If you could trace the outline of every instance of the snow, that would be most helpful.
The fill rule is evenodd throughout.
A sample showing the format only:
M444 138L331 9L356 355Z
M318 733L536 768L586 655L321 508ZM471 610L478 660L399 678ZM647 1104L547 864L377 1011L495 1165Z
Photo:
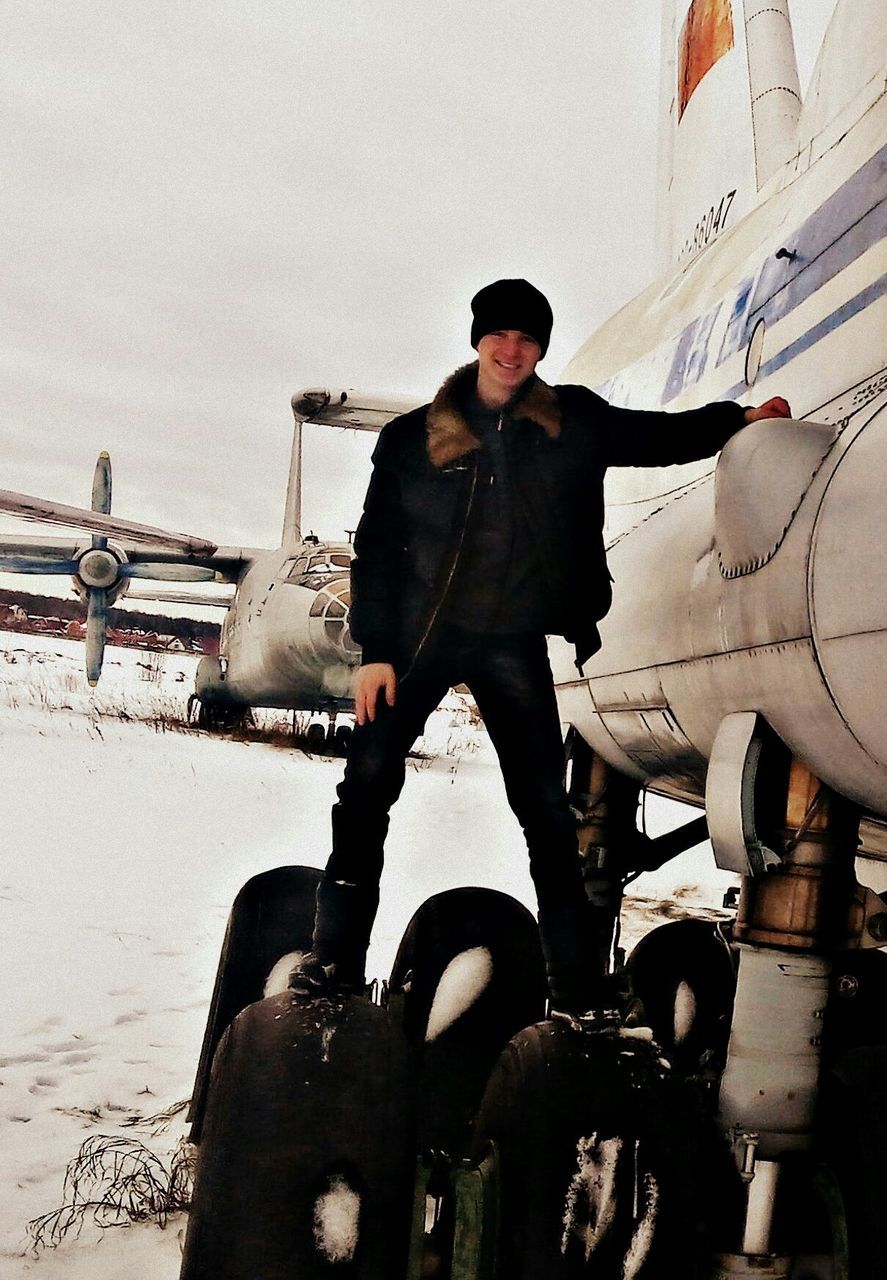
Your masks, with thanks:
M577 1146L577 1166L566 1195L561 1251L565 1256L572 1240L577 1240L582 1248L586 1265L613 1226L620 1206L617 1202L617 1176L620 1160L624 1159L625 1143L618 1137L602 1138L593 1134L579 1139ZM636 1187L635 1204L629 1207L640 1212L622 1261L621 1280L634 1280L648 1257L653 1241L659 1201L659 1184L650 1172L646 1172ZM637 1139L630 1150L630 1158L637 1171Z
M649 1254L653 1241L659 1201L659 1186L652 1174L648 1173L644 1174L642 1199L644 1206L644 1212L637 1224L623 1264L623 1280L633 1280L640 1271Z
M492 956L486 947L474 947L460 953L449 962L440 978L430 1010L425 1037L426 1042L432 1042L450 1026L477 1000L492 978L493 967Z
M303 958L304 952L294 951L279 958L272 968L264 984L263 993L265 997L282 993L288 989L290 975Z
M318 1251L332 1263L350 1262L354 1257L358 1242L359 1228L360 1196L342 1177L334 1177L331 1182L330 1189L318 1198L315 1207L314 1233Z
M697 1008L695 995L692 988L685 980L681 980L676 989L674 1009L674 1042L678 1045L682 1044L691 1030L696 1014Z
M82 673L83 649L76 642L0 633L0 752L4 781L0 804L5 859L0 877L0 936L5 972L0 1048L0 1272L4 1279L177 1280L185 1218L173 1212L163 1230L153 1220L102 1230L87 1215L78 1238L71 1231L56 1248L33 1253L26 1223L62 1206L65 1170L86 1139L105 1138L159 1159L168 1171L186 1128L183 1105L190 1095L228 909L246 879L273 866L296 863L322 866L327 857L329 813L342 761L308 756L288 745L215 738L182 727L196 660L187 654L157 656L110 648L99 688L89 691ZM505 890L532 908L534 900L521 833L507 806L495 759L483 734L439 712L425 743L435 758L411 761L405 794L393 813L381 905L369 958L369 973L386 977L403 930L425 897L464 883ZM698 852L632 887L641 896L627 913L623 944L695 903L718 905L725 876ZM676 820L655 807L647 822Z
M577 1168L567 1193L561 1251L565 1255L572 1239L578 1239L584 1248L584 1259L587 1263L612 1226L616 1215L616 1176L623 1143L619 1137L599 1139L596 1133L588 1137L581 1137L577 1144Z

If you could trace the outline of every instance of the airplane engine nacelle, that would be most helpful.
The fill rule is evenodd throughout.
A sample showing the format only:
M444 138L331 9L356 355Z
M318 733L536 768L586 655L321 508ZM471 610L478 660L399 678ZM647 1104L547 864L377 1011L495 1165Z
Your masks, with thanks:
M852 441L829 479L816 516L810 554L809 587L811 628L817 657L831 699L864 751L887 767L887 611L887 507L883 495L884 476L887 471L887 409L883 409Z
M218 706L229 704L239 706L239 701L231 696L219 658L207 655L200 660L195 675L195 694L204 704Z
M756 423L735 435L722 452L714 473L691 486L619 538L607 555L615 582L613 607L601 625L603 648L585 665L585 679L577 679L565 649L552 648L562 714L612 765L642 780L657 781L674 796L700 800L714 739L724 718L736 712L759 712L789 748L832 788L879 813L887 793L887 729L881 713L887 697L887 511L881 493L887 458L887 408L843 427L782 419Z

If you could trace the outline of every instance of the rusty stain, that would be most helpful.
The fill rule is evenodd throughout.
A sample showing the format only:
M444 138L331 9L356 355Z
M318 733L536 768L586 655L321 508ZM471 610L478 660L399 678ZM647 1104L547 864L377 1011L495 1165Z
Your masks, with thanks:
M678 87L678 115L679 121L693 93L703 78L719 59L734 46L734 33L730 0L692 0L681 34L679 44Z

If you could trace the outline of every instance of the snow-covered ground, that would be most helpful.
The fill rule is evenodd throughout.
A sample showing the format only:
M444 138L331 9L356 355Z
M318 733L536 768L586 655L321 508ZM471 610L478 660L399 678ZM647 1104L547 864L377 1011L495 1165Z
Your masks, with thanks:
M88 1216L78 1237L72 1229L57 1247L34 1251L26 1224L63 1206L65 1169L85 1140L103 1135L115 1141L110 1153L152 1151L167 1168L186 1127L181 1104L189 1097L228 909L242 882L260 871L290 862L322 866L328 852L328 814L342 762L263 742L213 738L183 728L185 705L196 659L110 649L100 687L90 692L82 675L83 649L73 642L0 633L0 759L4 784L0 808L4 853L0 884L0 946L5 974L0 1043L0 1274L6 1280L27 1276L76 1280L176 1280L185 1217L100 1230ZM530 906L533 899L520 832L508 809L493 755L484 735L436 714L425 743L430 759L411 761L411 776L393 818L369 971L383 977L412 912L430 894L466 883L506 890ZM710 852L696 851L632 886L634 903L626 915L625 939L629 944L655 920L697 905L717 906L732 878L714 869ZM651 834L677 822L674 807L652 802L646 817Z

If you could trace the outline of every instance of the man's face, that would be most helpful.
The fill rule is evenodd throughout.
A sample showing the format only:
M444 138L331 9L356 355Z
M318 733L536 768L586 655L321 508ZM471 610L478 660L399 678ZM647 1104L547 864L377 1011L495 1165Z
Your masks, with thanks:
M483 336L478 343L477 350L479 366L479 378L503 391L514 392L533 372L541 356L541 348L536 340L519 330L506 329L492 332Z

